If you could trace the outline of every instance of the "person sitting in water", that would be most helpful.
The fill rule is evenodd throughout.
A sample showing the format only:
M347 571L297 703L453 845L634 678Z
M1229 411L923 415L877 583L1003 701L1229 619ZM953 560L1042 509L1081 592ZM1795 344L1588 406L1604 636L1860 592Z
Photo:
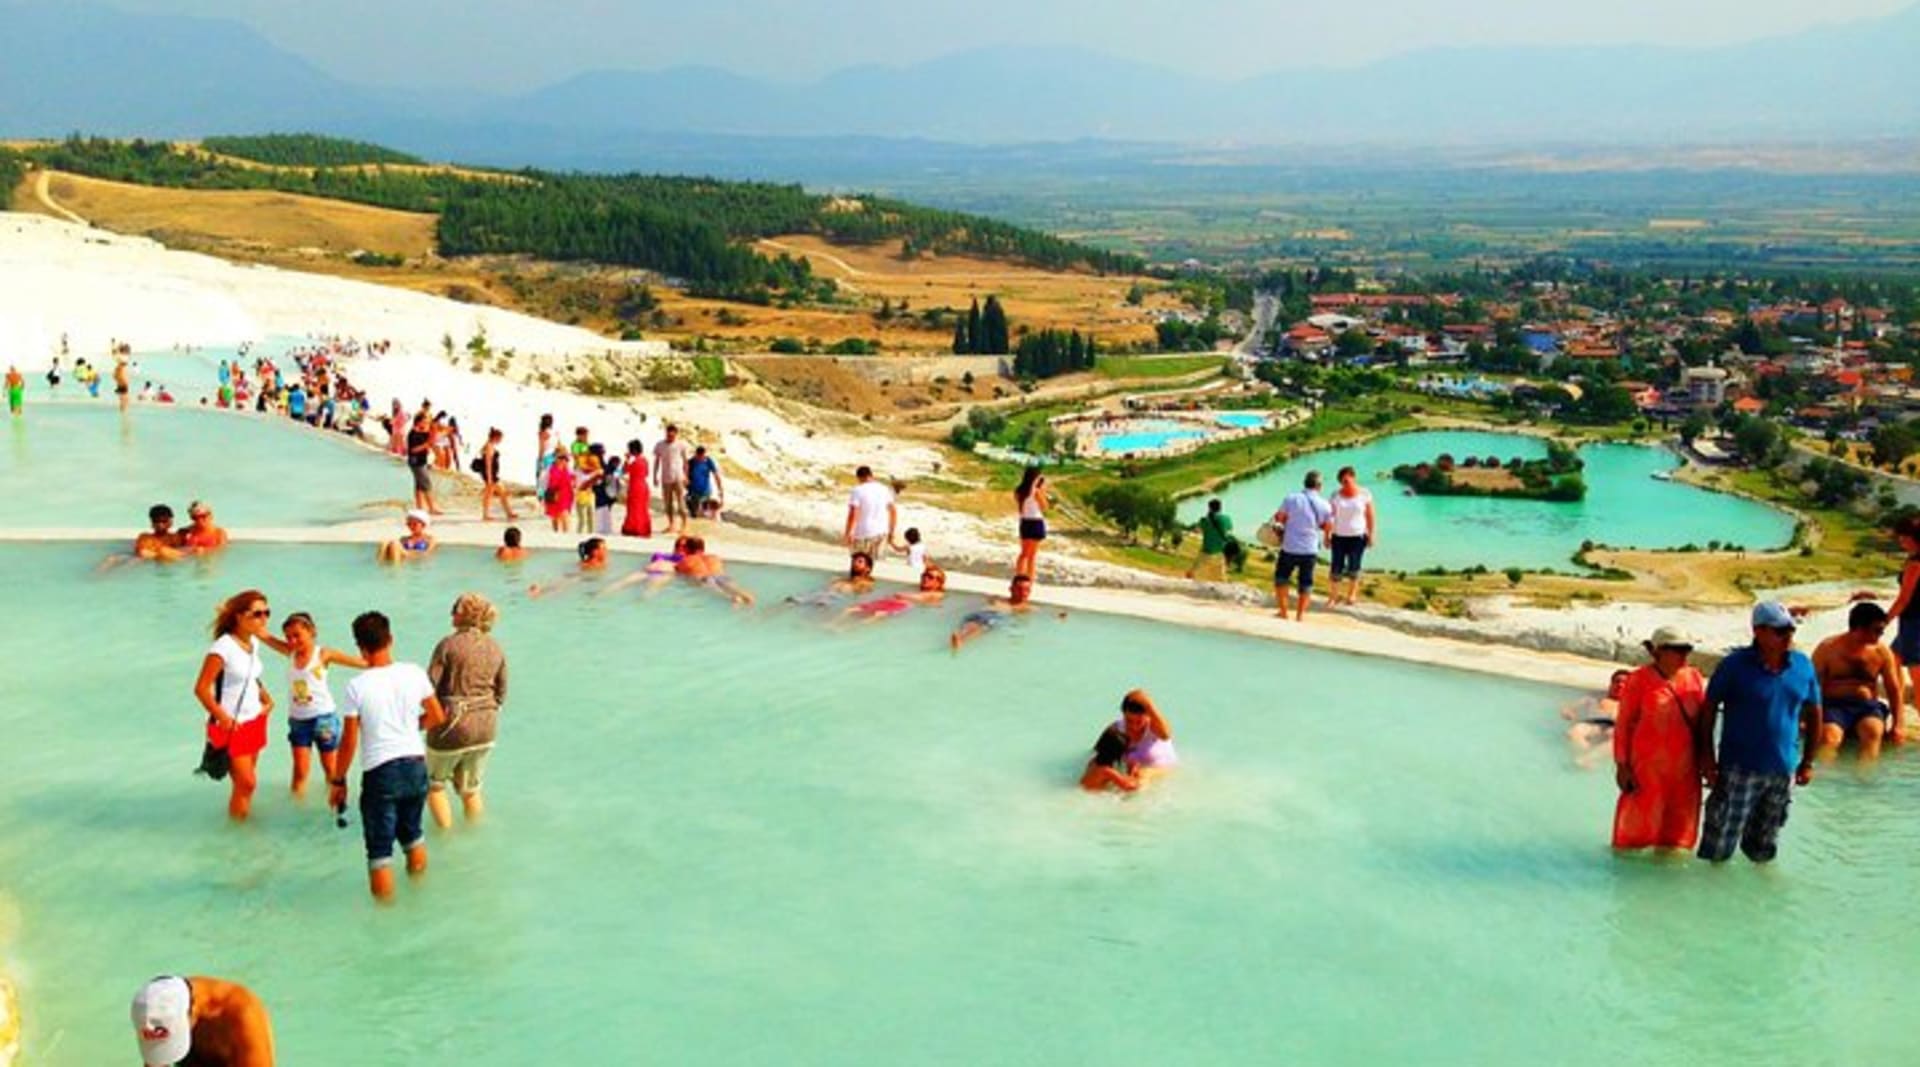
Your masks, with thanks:
M180 532L176 547L186 554L203 554L217 551L228 545L229 537L225 530L214 524L212 507L198 500L191 502L188 511L190 523L187 529Z
M736 606L750 606L755 602L752 594L737 586L725 572L724 563L720 558L707 552L704 539L697 536L685 537L685 545L681 561L674 566L678 575L728 598Z
M1080 780L1080 787L1087 792L1105 792L1111 790L1133 792L1141 789L1142 779L1135 774L1127 758L1128 744L1124 731L1118 726L1108 725L1099 736Z
M431 520L428 512L420 507L407 511L405 518L407 532L404 536L384 543L379 547L377 557L380 563L398 563L422 559L431 553L436 546L436 541L428 531Z
M946 575L940 568L930 566L922 572L917 591L894 594L854 605L845 610L844 617L872 621L890 618L906 612L917 606L935 606L944 599Z
M624 576L607 587L600 595L610 595L637 584L646 583L648 596L656 593L676 576L679 566L686 558L688 537L684 535L675 538L670 552L653 552L643 569Z
M253 992L236 983L199 976L158 976L142 986L131 1002L131 1016L143 1063L153 1067L191 1064L206 1067L273 1067L275 1060L273 1034L267 1008Z
M1025 574L1017 574L1011 579L1008 596L1004 598L988 598L985 606L964 616L960 624L950 636L950 646L955 653L966 643L1006 623L1016 615L1033 611L1030 599L1034 578ZM1058 611L1057 618L1064 620L1067 616L1066 611Z
M870 591L875 583L872 575L873 558L863 551L851 554L847 577L834 580L825 588L814 593L791 596L786 599L789 604L812 607L829 607L851 595L859 595Z
M1173 743L1171 727L1145 690L1136 689L1125 694L1121 703L1121 717L1111 725L1121 731L1126 741L1128 763L1143 781L1152 774L1164 773L1179 763Z
M171 507L163 503L152 506L149 510L150 530L139 534L133 543L133 558L157 562L174 562L184 557L179 547L180 535L173 530L175 517Z
M516 526L508 526L503 533L503 542L494 555L496 562L509 563L524 561L528 552L522 545L522 531Z
M1831 756L1850 735L1858 741L1861 759L1870 761L1879 755L1883 738L1897 745L1903 741L1898 710L1903 707L1904 689L1898 657L1882 641L1889 619L1887 612L1875 603L1861 602L1850 608L1847 631L1819 642L1811 658L1821 686L1824 721L1821 740L1821 754Z
M1617 670L1612 673L1606 694L1599 698L1583 698L1562 708L1562 717L1570 721L1566 736L1573 749L1576 766L1590 769L1611 754L1620 698L1631 671Z

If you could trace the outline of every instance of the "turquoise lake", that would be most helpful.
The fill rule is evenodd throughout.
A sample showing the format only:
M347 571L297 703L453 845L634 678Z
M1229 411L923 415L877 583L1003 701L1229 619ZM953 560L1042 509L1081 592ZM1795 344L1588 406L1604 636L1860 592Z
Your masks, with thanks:
M1571 557L1587 539L1614 546L1656 549L1718 541L1757 550L1781 547L1790 541L1795 525L1790 515L1760 503L1652 477L1680 466L1678 458L1662 448L1617 444L1591 445L1580 450L1588 492L1585 500L1574 503L1467 497L1409 497L1390 475L1394 466L1431 461L1444 452L1455 456L1544 457L1545 443L1529 436L1463 431L1422 431L1389 436L1364 445L1309 454L1218 491L1241 536L1250 539L1255 528L1270 517L1286 494L1299 488L1308 470L1320 470L1328 494L1336 488L1335 472L1351 465L1374 496L1379 535L1366 560L1368 567L1411 570L1427 567L1513 566L1574 570ZM1183 500L1181 517L1190 523L1204 514L1207 495Z

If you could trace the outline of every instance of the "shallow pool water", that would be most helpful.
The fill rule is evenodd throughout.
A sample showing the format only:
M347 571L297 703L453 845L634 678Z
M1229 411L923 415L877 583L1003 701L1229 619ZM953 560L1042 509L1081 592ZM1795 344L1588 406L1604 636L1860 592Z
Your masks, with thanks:
M1247 429L1256 428L1266 425L1269 417L1256 413L1220 413L1215 416L1216 421L1225 426L1236 429Z
M596 598L597 582L529 601L523 586L567 569L552 554L507 571L480 553L447 552L424 566L381 570L353 548L240 547L210 562L92 574L101 546L0 548L11 602L33 622L0 629L8 698L0 703L0 880L23 919L17 941L32 1063L98 1064L128 1059L127 996L149 975L182 969L243 979L273 1007L282 1063L1051 1063L1141 1056L1183 1063L1620 1063L1901 1062L1917 1045L1900 1018L1919 936L1896 916L1920 872L1916 761L1902 754L1866 778L1839 769L1800 797L1774 869L1618 862L1606 852L1610 781L1570 769L1554 711L1568 693L1503 680L1094 616L1032 619L951 657L942 636L969 601L843 632L803 608L735 612L696 590ZM491 822L432 838L433 871L387 911L366 901L358 832L284 796L285 749L270 747L254 824L225 826L222 788L193 777L199 717L186 695L215 600L257 583L280 615L305 608L338 643L353 612L374 606L394 614L403 657L424 659L457 591L480 588L500 599L513 687L490 777ZM1080 754L1132 685L1148 685L1171 716L1186 765L1162 787L1128 802L1075 791ZM794 571L740 570L767 602L820 581Z
M1217 493L1244 538L1271 516L1285 495L1299 488L1307 470L1319 470L1330 493L1339 468L1351 465L1374 496L1380 538L1367 556L1368 566L1400 569L1522 566L1573 570L1572 556L1586 539L1620 547L1671 548L1717 541L1756 550L1781 547L1791 539L1794 521L1785 513L1755 502L1652 477L1678 467L1678 459L1664 449L1616 443L1582 448L1588 494L1584 501L1573 503L1466 497L1408 497L1390 475L1395 466L1434 460L1440 454L1535 458L1545 456L1545 443L1529 436L1459 431L1428 431L1392 435L1361 446L1316 452L1231 485ZM1206 496L1183 500L1181 516L1190 523L1204 514Z
M1102 452L1116 455L1131 452L1143 452L1163 449L1177 442L1211 437L1210 430L1192 423L1169 419L1127 419L1118 423L1119 430L1101 433L1097 439L1099 448Z
M134 405L123 415L109 398L101 401L30 405L25 417L7 420L0 465L0 527L125 527L129 538L146 527L146 510L152 503L169 503L183 522L191 499L205 499L215 505L217 522L229 527L297 525L343 521L403 505L411 496L411 480L400 464L333 433L298 427L273 417L206 410L193 406Z

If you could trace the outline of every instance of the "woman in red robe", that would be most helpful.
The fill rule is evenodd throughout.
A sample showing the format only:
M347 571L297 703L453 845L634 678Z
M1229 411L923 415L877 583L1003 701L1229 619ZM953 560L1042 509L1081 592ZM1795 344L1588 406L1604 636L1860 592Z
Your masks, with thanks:
M1694 643L1675 627L1660 627L1646 644L1653 661L1631 673L1623 687L1613 739L1617 783L1620 789L1611 844L1618 850L1657 848L1692 850L1697 843L1702 797L1701 775L1696 755L1696 727L1705 702L1705 682L1699 671L1687 664Z

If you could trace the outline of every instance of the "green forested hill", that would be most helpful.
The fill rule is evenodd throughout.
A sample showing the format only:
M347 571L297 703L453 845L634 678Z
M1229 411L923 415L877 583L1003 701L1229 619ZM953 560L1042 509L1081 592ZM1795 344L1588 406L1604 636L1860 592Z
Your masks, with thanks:
M1139 270L1139 260L990 219L874 197L837 197L808 192L798 185L635 174L612 175L444 170L372 163L363 157L391 150L307 136L221 139L221 152L232 153L236 143L253 158L270 156L295 162L265 168L237 165L160 142L74 138L23 153L39 165L92 177L148 185L200 189L270 189L439 215L437 241L443 254L523 254L551 260L599 262L658 270L709 294L755 299L810 284L805 261L765 257L745 246L751 239L807 233L848 244L901 239L909 252L964 253L1007 259L1050 269ZM352 160L351 164L315 165L321 159Z

